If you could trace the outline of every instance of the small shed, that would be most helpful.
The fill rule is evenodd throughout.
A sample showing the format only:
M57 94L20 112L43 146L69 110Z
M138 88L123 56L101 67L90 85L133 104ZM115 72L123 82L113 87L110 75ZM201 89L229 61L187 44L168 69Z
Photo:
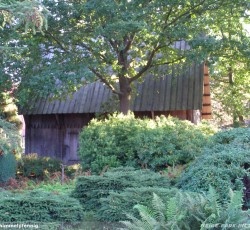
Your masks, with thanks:
M70 97L60 101L59 100L51 101L49 97L35 101L33 105L28 108L20 108L19 114L23 114L26 126L25 137L25 153L37 153L41 156L47 156L61 159L66 164L72 164L78 162L79 159L77 155L79 132L94 118L96 113L103 112L103 106L109 102L113 95L111 91L100 81L86 85L81 88ZM189 120L194 123L198 123L202 119L211 119L211 105L209 81L208 69L205 64L194 64L184 71L176 72L174 71L161 77L155 77L149 74L145 77L144 82L135 84L135 93L132 100L131 109L137 117L141 117L145 116L154 118L155 116L164 115L166 116L171 115L183 119Z

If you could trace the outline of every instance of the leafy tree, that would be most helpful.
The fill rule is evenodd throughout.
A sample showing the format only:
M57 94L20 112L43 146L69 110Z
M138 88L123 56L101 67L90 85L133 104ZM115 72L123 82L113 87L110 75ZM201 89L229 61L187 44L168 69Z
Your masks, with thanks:
M19 48L16 44L23 27L20 27L24 25L26 33L30 27L35 34L37 31L42 32L42 28L47 29L47 17L49 13L47 9L43 5L37 1L2 0L0 3L0 28L2 29L0 33L0 54L2 58L0 64L2 70L0 76L0 116L10 121L21 124L16 117L17 113L17 108L15 107L13 95L16 86L16 82L11 78L11 75L8 70L9 69L9 65L13 65L15 60L20 59L19 52L20 54Z
M243 121L243 117L247 117L249 113L249 106L246 106L250 99L250 90L248 86L250 83L249 69L250 63L250 49L249 51L250 39L249 33L244 27L244 23L249 23L249 12L242 8L242 10L236 9L231 6L227 8L220 9L220 13L221 17L217 19L214 16L214 12L210 12L209 18L213 18L214 24L209 31L207 31L205 36L192 41L192 45L208 62L210 66L210 73L212 77L212 82L211 87L216 99L222 103L224 111L231 115L235 124L239 121ZM197 52L195 56L200 56Z
M41 33L43 27L47 28L47 18L48 12L38 1L34 0L30 1L26 0L25 1L11 0L2 0L0 3L0 22L2 22L2 29L6 24L7 23L9 25L13 24L18 25L25 24L25 31L26 31L31 27L34 33L35 33L37 28Z
M55 89L54 95L61 97L61 94L70 90L76 90L76 85L93 80L99 79L111 89L114 94L118 95L120 103L120 111L126 114L128 112L134 81L141 80L147 71L153 71L160 66L174 64L184 61L187 56L192 58L193 49L187 50L176 49L172 46L176 41L185 40L190 42L209 30L213 30L212 25L219 23L224 10L233 8L242 13L237 18L244 16L243 12L248 8L248 1L244 0L240 1L219 0L221 1L207 0L164 1L160 0L106 0L101 2L96 0L70 1L51 1L43 0L44 5L50 10L52 16L49 21L51 29L45 32L45 38L36 35L26 38L26 42L30 47L28 51L24 52L26 65L18 70L22 77L22 83L20 89L24 98L35 92L37 95L39 90L41 95L51 93L51 88ZM205 59L202 53L199 57L200 62Z

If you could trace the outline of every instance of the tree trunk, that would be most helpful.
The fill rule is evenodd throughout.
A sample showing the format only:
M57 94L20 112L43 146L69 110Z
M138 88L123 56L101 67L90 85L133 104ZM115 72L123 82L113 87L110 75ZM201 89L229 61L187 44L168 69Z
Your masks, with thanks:
M127 78L123 76L119 77L120 90L121 94L119 95L120 107L120 112L121 112L125 115L127 115L130 109L131 93L131 87L129 82Z
M121 112L125 115L127 115L130 109L130 105L131 95L129 94L124 94L119 96L120 104L120 112Z

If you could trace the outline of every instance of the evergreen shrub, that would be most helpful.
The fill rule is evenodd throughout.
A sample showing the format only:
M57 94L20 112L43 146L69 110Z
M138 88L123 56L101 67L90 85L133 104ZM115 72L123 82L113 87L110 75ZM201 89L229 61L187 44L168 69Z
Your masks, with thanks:
M78 177L77 179L75 188L72 193L73 197L78 199L86 211L90 211L97 212L101 207L101 203L100 198L104 198L109 196L110 192L120 192L127 188L152 187L161 187L165 188L169 187L169 182L167 178L159 174L146 169L142 170L135 170L129 167L120 168L108 171L101 176L95 176L97 175L90 176L86 176Z
M211 138L213 142L212 141L213 145L216 144L222 144L226 145L227 144L231 144L235 145L239 147L240 146L247 149L248 148L250 148L250 128L233 128L235 129L231 129L218 132Z
M131 214L136 216L137 212L133 207L137 204L147 205L151 203L153 193L157 193L161 197L173 197L179 190L175 188L149 187L134 187L132 188L127 188L123 191L119 192L110 191L109 196L100 199L101 205L100 209L98 209L96 214L96 218L101 221L109 221L114 222L127 219L126 214Z
M57 222L68 223L72 223L76 224L80 222L83 218L83 211L79 201L75 199L65 195L51 193L40 190L34 190L25 193L19 194L21 193L1 192L0 195L0 222L39 222L43 223L46 222L49 227L49 223Z
M104 120L92 120L88 126L84 128L80 135L79 156L81 157L83 169L99 173L106 166L112 167L125 166L130 166L138 168L149 168L155 170L163 169L168 165L184 164L188 163L200 155L202 147L206 144L208 138L213 131L207 126L206 132L202 132L205 130L204 125L200 126L196 126L190 122L186 121L182 121L176 118L171 117L167 118L163 116L158 117L154 120L146 118L142 119L136 119L132 113L126 116L120 114L111 116Z
M203 150L203 154L193 162L190 166L180 177L178 182L178 186L185 190L196 191L194 192L204 191L208 191L210 185L216 189L222 200L228 197L228 193L229 189L238 190L242 191L244 186L242 179L245 176L250 177L250 135L249 128L244 129L240 128L221 132L213 136L213 144Z

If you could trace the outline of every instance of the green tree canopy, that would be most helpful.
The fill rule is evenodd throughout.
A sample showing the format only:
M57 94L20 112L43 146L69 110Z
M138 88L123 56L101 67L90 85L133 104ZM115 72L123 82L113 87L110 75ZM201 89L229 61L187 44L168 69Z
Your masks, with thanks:
M15 62L15 68L9 67L12 76L21 76L20 95L26 99L32 95L46 95L52 91L56 97L66 92L74 90L81 84L98 79L108 86L114 94L119 95L120 105L120 111L127 113L129 109L130 100L134 82L143 79L147 71L153 71L160 66L174 64L190 60L197 60L201 62L208 58L218 41L214 39L210 47L204 46L204 42L200 45L196 45L199 39L204 41L211 32L215 34L219 33L218 27L222 25L222 19L227 11L238 12L234 16L234 21L240 22L240 18L246 17L245 13L250 3L246 0L222 0L218 1L212 0L186 0L180 1L172 0L168 1L162 0L106 0L100 1L96 0L64 1L54 1L44 0L43 3L52 15L49 20L50 27L43 38L39 34L31 35L24 35L22 42L17 45L25 47L20 59ZM179 40L184 40L192 44L189 50L176 49L172 46ZM233 28L234 32L242 31L242 27Z

